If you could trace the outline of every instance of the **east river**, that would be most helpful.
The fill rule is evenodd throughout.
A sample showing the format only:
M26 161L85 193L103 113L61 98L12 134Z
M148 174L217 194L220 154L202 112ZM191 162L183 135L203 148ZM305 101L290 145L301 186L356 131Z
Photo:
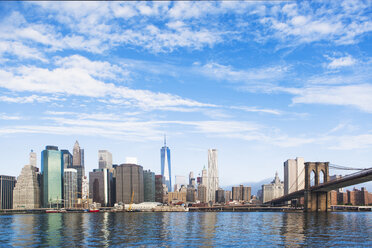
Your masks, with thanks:
M137 247L219 247L223 246L236 247L372 247L372 212L296 213L269 212L173 212L169 213L60 213L36 214L0 215L0 247L20 246L35 247L49 247L124 247L130 246Z

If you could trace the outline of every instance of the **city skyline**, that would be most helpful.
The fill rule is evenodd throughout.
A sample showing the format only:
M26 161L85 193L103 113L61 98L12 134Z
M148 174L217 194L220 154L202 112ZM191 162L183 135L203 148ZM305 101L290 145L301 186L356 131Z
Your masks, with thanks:
M208 162L205 152L212 147L218 149L220 185L230 185L267 179L277 171L283 177L283 162L301 156L307 161L328 161L340 165L365 168L371 166L372 132L371 116L372 96L371 69L372 65L370 1L340 1L327 3L299 2L258 2L223 1L219 2L90 2L86 3L62 2L5 2L0 5L0 152L4 165L0 167L0 174L17 176L28 162L28 153L32 148L37 154L39 169L41 152L47 144L71 151L76 139L85 150L85 174L97 167L97 150L109 150L113 156L113 163L120 164L128 157L137 157L143 167L160 174L159 155L163 133L167 134L172 154L172 175L186 175L193 170L196 177Z

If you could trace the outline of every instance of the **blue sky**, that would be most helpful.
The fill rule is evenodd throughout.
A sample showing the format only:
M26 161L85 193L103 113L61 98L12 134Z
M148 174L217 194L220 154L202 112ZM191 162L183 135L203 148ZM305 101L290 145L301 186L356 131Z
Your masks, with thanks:
M0 2L0 154L2 158L0 173L17 176L28 161L29 150L34 149L38 154L40 167L40 153L46 145L56 145L63 149L71 149L76 139L85 150L87 172L98 167L97 154L98 149L109 149L113 154L114 163L123 163L126 157L137 157L143 167L160 173L160 150L165 132L171 150L173 175L187 175L191 170L197 175L207 163L207 150L212 147L219 150L219 172L221 185L228 185L274 177L276 170L283 179L283 162L288 158L304 157L306 161L324 161L352 167L371 167L372 161L372 19L371 1L301 1L242 2L238 1L215 2L184 2Z

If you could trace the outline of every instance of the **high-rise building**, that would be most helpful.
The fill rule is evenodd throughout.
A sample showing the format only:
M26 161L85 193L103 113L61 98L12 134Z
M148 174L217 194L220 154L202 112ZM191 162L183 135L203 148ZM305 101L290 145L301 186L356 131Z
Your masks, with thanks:
M112 174L109 170L108 168L102 168L98 169L94 169L93 172L89 172L89 189L90 197L93 201L94 202L99 203L103 206L108 207L113 205L111 192L113 184L112 183Z
M215 195L216 195L215 198L216 203L225 203L225 190L222 189L222 188L218 188L220 189L216 190Z
M64 169L71 168L72 168L73 162L73 157L71 153L67 150L61 150L63 161L63 165Z
M209 149L208 152L208 201L216 202L215 201L215 193L216 191L219 187L218 168L218 164L217 149Z
M139 203L144 202L144 194L143 171L143 167L139 165L133 164L122 164L116 167L116 201L121 203L127 204L131 203L132 195L133 197L133 203Z
M232 187L232 200L237 201L243 201L247 202L250 201L251 195L251 187L248 187L246 186L241 185L237 187Z
M42 181L41 185L42 195L42 203L43 207L50 207L61 206L63 197L62 190L63 192L63 170L64 172L63 164L62 155L57 146L46 146L45 150L42 151L41 156L41 173Z
M206 167L205 169L205 165L202 171L201 181L201 185L202 184L208 187L208 173Z
M170 151L169 147L166 146L166 139L164 136L164 145L161 149L161 173L163 177L164 183L167 187L169 192L173 191L172 190L171 173L171 160Z
M284 195L284 183L280 181L279 176L278 178L278 173L276 172L274 180L269 184L262 185L262 202L264 203L272 200L273 199L280 197Z
M67 168L65 169L64 170L64 197L64 204L65 208L75 208L77 203L77 169Z
M35 167L37 167L37 156L35 152L34 153L32 149L29 155L29 164Z
M195 181L194 174L192 171L189 173L189 185L193 184L192 183L192 179L194 179Z
M72 168L76 169L77 171L77 178L78 198L82 198L82 180L85 175L84 158L84 149L81 149L79 145L78 141L76 141L73 148L73 164Z
M192 186L188 186L187 188L186 201L189 202L196 202L197 197L196 193L196 189Z
M143 173L144 191L144 202L155 202L155 173L150 171L151 170L144 170Z
M226 203L230 201L231 201L232 197L232 191L225 190L225 201Z
M15 186L16 182L16 178L12 176L0 175L0 209L12 209L13 207L13 190Z
M207 187L205 185L201 184L199 184L198 187L198 199L201 203L205 203L209 202L207 200Z
M112 155L109 151L105 150L99 150L98 153L98 158L99 168L101 169L105 168L110 169L112 169Z
M161 175L155 175L155 202L165 203L164 202L164 193L165 195L164 188L165 184L163 182L163 176Z
M87 207L89 202L89 185L88 178L87 176L83 176L82 181L82 196L81 201L82 207Z
M31 209L40 208L40 191L39 172L38 168L32 165L25 165L22 170L13 191L13 209Z
M305 183L305 169L304 158L298 157L295 159L288 159L288 160L284 162L284 195L303 189L304 189Z
M186 181L186 177L181 175L177 175L176 174L175 179L174 191L179 191L181 189L182 185L186 186L187 185Z

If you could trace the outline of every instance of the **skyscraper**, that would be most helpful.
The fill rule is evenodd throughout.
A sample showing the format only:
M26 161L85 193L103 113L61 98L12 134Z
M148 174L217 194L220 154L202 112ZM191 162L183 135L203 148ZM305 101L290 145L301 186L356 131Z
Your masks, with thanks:
M89 172L89 188L90 198L95 202L99 203L103 206L104 206L108 207L112 205L111 192L112 188L112 173L106 168L102 168L98 169L94 169L93 172Z
M73 162L73 157L71 153L67 150L61 150L63 161L63 165L64 169L71 168L72 168Z
M144 190L144 201L147 202L155 202L155 173L150 171L151 170L144 170L143 172Z
M61 206L62 201L63 197L62 193L63 189L63 164L61 152L59 151L57 146L46 146L46 149L42 151L41 156L41 166L42 188L41 186L42 192L42 202L43 207L48 207Z
M74 145L73 152L73 164L72 168L76 169L77 171L77 186L78 198L82 198L82 179L85 175L84 160L84 149L81 149L77 140Z
M39 172L38 168L32 165L25 165L22 170L13 191L13 209L31 209L40 208L40 187L38 177Z
M130 204L133 195L133 203L139 203L144 202L144 192L143 171L143 167L139 165L133 164L122 164L115 168L116 172L116 200L118 203L121 202L125 204Z
M304 169L305 167L304 158L298 157L295 159L288 159L288 160L284 162L284 195L303 189L304 189L305 183L305 173Z
M209 201L215 202L215 197L216 191L219 187L218 169L217 154L217 149L209 149L208 152L208 200Z
M98 157L99 169L107 168L108 169L112 169L112 155L109 151L105 150L99 150L98 153Z
M164 199L164 191L163 176L161 175L155 175L155 202L158 202L163 203Z
M13 190L16 183L16 181L15 177L12 176L0 175L0 209L12 209L13 207Z
M283 196L284 192L284 183L280 181L279 176L278 178L278 173L276 172L274 180L269 184L266 184L262 185L262 202L264 203L273 199Z
M161 173L163 177L164 181L164 182L168 188L169 193L170 192L172 191L171 172L171 165L170 150L166 145L166 137L164 137L164 145L161 149Z
M37 156L35 152L34 153L32 149L29 156L29 164L35 167L37 166Z
M77 199L77 169L68 168L64 170L64 204L65 208L72 208L76 207Z

